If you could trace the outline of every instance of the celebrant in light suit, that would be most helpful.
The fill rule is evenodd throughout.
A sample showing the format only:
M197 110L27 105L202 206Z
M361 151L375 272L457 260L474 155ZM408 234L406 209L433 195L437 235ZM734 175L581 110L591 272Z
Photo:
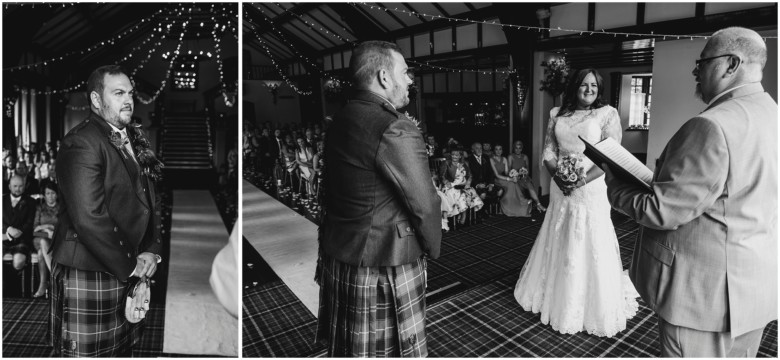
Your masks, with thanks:
M51 336L55 351L63 357L108 356L131 356L130 349L140 337L141 321L149 307L147 302L131 304L132 314L128 317L125 312L125 300L129 288L137 282L153 276L160 261L161 238L160 199L155 192L155 181L159 178L162 165L150 148L149 142L139 125L132 123L134 85L119 66L109 65L96 69L88 78L87 91L91 107L91 114L64 137L57 163L63 207L53 245Z
M608 195L613 207L635 219L641 226L629 274L643 298L658 315L662 356L707 357L755 357L765 325L777 317L778 268L777 263L778 180L777 155L778 105L764 90L760 82L767 55L764 40L754 31L737 27L720 30L712 35L695 64L696 93L708 106L702 113L687 121L671 139L662 153L655 170L652 194L607 173Z

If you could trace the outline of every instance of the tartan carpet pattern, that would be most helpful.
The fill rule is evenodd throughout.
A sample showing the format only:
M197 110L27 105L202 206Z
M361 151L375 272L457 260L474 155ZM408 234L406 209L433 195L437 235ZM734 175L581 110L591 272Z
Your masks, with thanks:
M659 357L657 316L639 299L639 312L627 321L627 329L612 338L601 338L584 333L565 335L556 332L548 325L541 324L539 314L524 312L514 299L513 289L541 225L542 219L537 212L532 218L512 218L493 216L476 225L459 228L443 235L441 258L428 261L428 293L440 289L448 296L431 296L427 311L427 334L429 357ZM244 290L244 357L322 357L326 355L324 346L312 344L317 323L314 317L280 280L271 284ZM630 218L612 211L612 219L618 239L624 269L630 264L638 227ZM765 329L757 357L777 357L777 321L772 321Z
M55 357L54 349L47 343L47 333L49 324L50 304L48 299L3 298L3 358L16 357ZM133 357L148 357L171 356L175 355L162 353L163 341L164 305L151 303L142 337L133 349Z
M325 346L314 342L317 326L317 320L314 316L282 281L278 280L254 287L244 288L243 299L242 329L243 341L243 354L244 358L253 357L305 357L314 354L325 354Z

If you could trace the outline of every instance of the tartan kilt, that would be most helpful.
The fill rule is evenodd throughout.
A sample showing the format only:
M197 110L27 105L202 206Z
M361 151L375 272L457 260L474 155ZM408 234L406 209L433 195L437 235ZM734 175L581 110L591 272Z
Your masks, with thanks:
M316 341L328 345L328 357L424 357L428 356L425 324L426 259L422 258L411 264L383 267L357 267L343 263L323 253L319 267L320 301Z
M124 300L131 282L123 283L108 273L81 270L53 263L51 287L52 296L49 338L58 357L103 357L130 356L130 349L140 339L143 321L133 324L127 321L124 315Z

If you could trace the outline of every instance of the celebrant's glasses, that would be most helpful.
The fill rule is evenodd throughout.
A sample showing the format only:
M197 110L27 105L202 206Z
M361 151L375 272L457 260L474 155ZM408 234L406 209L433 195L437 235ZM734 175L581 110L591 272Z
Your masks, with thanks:
M722 55L721 55L705 58L695 60L695 69L699 70L702 63L715 59L722 57L731 56L736 56L738 55L730 54L724 54Z

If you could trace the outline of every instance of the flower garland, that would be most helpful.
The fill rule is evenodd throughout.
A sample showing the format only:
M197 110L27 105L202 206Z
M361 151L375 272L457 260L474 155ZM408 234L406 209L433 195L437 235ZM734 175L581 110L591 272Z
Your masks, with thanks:
M151 144L145 133L141 128L141 124L131 123L126 127L129 139L122 139L121 134L112 130L109 136L109 140L114 147L124 155L123 148L128 141L132 141L131 144L135 153L136 160L141 168L142 174L147 176L156 182L162 179L162 169L164 165L156 156L151 149Z

